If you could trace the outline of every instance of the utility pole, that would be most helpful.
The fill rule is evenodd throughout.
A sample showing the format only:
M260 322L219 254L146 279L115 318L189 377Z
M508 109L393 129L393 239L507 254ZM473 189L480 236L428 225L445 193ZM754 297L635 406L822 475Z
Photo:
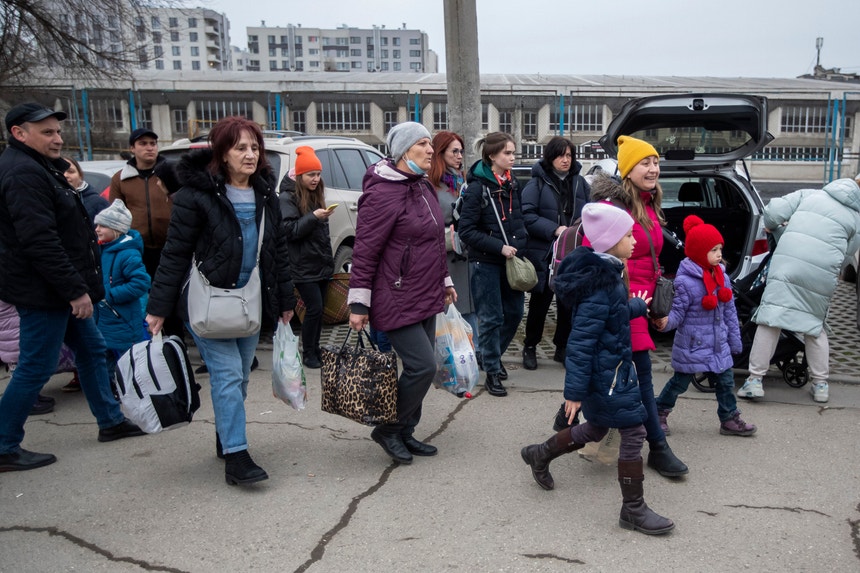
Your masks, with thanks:
M481 117L480 83L476 0L444 0L444 10L448 107L448 125L451 130L461 135L465 143L464 158L464 169L468 169L476 159L475 144L478 139Z
M816 47L817 53L816 64L816 68L820 68L820 59L821 49L823 46L823 38L821 37L817 37L816 40Z

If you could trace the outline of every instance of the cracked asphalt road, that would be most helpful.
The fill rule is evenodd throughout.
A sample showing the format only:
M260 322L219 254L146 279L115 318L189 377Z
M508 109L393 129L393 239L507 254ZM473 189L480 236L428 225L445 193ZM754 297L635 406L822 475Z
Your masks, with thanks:
M55 376L43 392L58 399L55 413L29 418L24 447L57 454L58 463L30 472L0 474L0 570L5 572L134 571L205 572L235 571L386 572L727 571L860 571L860 385L833 383L828 405L814 404L805 389L792 389L776 377L766 379L764 401L740 403L744 418L760 427L752 438L719 436L714 396L689 390L670 417L670 445L692 470L685 479L671 481L646 468L646 502L678 524L671 535L651 538L617 526L620 495L613 468L570 454L552 463L557 489L545 492L535 484L519 455L520 446L546 439L561 396L562 366L544 358L534 373L521 369L515 357L507 356L509 397L496 399L481 391L469 402L438 390L430 390L417 436L438 446L440 454L399 468L369 439L369 428L319 411L319 371L307 371L311 397L308 409L297 413L270 395L270 352L260 351L261 368L253 373L247 406L251 452L272 478L247 489L224 484L223 463L214 456L214 425L206 375L201 376L203 405L190 426L161 434L103 444L96 441L97 427L81 395L60 392L69 375ZM659 390L670 373L656 370L655 383Z

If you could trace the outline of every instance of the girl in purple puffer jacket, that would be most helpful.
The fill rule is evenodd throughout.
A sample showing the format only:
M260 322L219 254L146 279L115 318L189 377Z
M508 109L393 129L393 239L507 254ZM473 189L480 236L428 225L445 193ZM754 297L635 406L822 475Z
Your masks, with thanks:
M724 435L749 436L755 433L757 427L741 420L734 393L733 363L732 354L740 354L742 347L738 319L732 293L730 280L721 264L724 240L718 230L692 214L685 219L683 225L686 235L685 258L681 263L675 279L675 295L669 316L654 322L660 330L677 328L672 351L672 366L675 371L656 400L661 427L668 436L669 430L666 421L668 414L673 410L678 396L686 391L695 374L704 372L715 388L720 424L720 433Z

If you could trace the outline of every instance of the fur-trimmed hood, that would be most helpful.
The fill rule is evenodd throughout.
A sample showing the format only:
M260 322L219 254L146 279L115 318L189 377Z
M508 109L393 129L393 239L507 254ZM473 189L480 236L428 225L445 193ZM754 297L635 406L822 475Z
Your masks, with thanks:
M226 183L223 177L219 174L215 175L208 170L208 166L212 159L213 154L212 150L207 148L194 150L182 155L176 169L176 175L180 185L192 187L199 190L207 190L214 191ZM257 180L261 178L269 188L274 188L275 178L271 168L267 165L249 180L253 188L257 187Z
M592 248L583 246L576 249L562 261L554 281L556 295L571 307L598 291L614 288L623 270L624 266L622 261L610 255L596 253Z
M596 173L593 178L591 184L591 201L609 201L617 205L623 205L629 209L631 206L627 204L624 191L620 179L615 176L611 176L602 171Z

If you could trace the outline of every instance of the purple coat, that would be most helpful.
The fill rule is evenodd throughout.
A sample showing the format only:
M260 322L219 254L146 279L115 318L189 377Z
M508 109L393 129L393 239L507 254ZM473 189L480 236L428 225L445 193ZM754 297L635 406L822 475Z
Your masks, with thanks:
M703 268L686 257L681 263L674 281L675 293L672 309L669 315L666 330L677 328L672 351L672 366L675 371L685 373L711 372L722 373L733 366L732 354L739 354L742 349L739 325L734 298L725 303L719 302L716 309L707 310L701 305L702 298L707 294L703 280ZM726 288L732 288L729 277L723 267Z
M387 331L417 323L444 310L444 288L453 284L448 276L444 235L444 219L436 193L426 177L400 171L387 159L369 167L363 181L363 192L358 202L358 216L348 299L349 304L357 303L370 308L370 321L374 328Z

